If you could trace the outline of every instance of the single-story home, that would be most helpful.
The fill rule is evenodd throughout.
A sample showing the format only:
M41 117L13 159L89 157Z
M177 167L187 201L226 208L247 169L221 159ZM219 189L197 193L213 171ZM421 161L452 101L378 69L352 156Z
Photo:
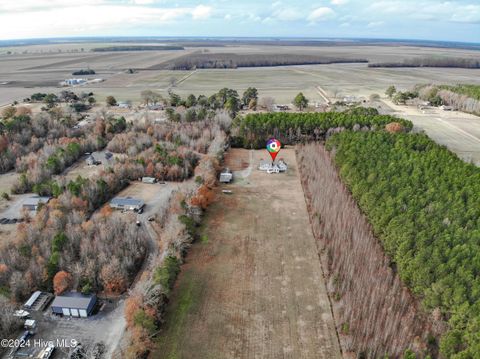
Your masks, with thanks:
M129 197L114 197L110 202L110 207L114 209L125 210L138 211L144 207L145 205L144 201L142 200Z
M52 313L57 314L61 314L65 316L80 317L85 318L91 315L95 306L97 299L95 295L84 295L80 293L74 292L68 292L61 295L56 296L51 306Z
M40 205L48 203L50 201L51 197L45 196L33 196L24 200L22 207L28 210L32 211L36 211Z

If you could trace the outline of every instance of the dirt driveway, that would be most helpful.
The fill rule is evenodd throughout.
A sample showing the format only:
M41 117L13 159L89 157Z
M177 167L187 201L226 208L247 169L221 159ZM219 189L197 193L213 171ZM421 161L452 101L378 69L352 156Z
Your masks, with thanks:
M259 160L266 157L266 151L252 151L253 169L247 180L243 179L236 183L220 188L216 202L208 209L201 240L193 245L183 267L168 308L165 328L159 340L158 348L150 358L320 358L330 359L341 358L340 350L314 238L311 231L293 149L287 149L280 152L290 166L287 174L267 174L256 169ZM244 159L251 157L242 150L233 149L228 156L238 156ZM230 195L221 193L221 188L228 188L234 192Z

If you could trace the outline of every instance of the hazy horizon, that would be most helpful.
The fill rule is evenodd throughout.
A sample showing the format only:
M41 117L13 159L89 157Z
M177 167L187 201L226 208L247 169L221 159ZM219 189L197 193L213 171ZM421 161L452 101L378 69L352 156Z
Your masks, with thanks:
M193 0L179 1L173 5L163 0L85 0L77 4L66 0L26 0L12 1L8 0L0 3L0 40L42 39L49 38L93 37L229 37L241 38L272 37L354 39L397 39L480 43L480 5L472 0L461 0L438 2L431 0L412 1L380 0L371 2L360 0L324 0L311 3L303 0L292 3L280 1L273 2L247 0L241 3L233 3L226 1Z

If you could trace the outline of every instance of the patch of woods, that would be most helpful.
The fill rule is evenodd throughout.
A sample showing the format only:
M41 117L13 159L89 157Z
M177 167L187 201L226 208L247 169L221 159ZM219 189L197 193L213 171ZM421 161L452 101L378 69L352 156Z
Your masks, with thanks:
M478 243L479 237L478 233L480 213L480 168L464 162L444 147L438 145L423 134L391 134L384 132L344 132L331 137L327 142L327 148L331 150L340 175L361 210L368 219L375 236L380 242L402 281L422 303L422 307L430 313L430 318L448 321L448 330L443 334L439 343L440 353L446 358L476 358L480 352L480 341L478 335L480 327L480 261ZM328 247L336 242L330 243L336 230L332 225L341 224L349 212L338 210L332 224L328 220L329 213L319 212L321 216L317 220ZM340 252L358 244L354 241L361 226L344 232L340 250L336 246L331 254L338 253L340 257L333 257L333 268L344 265L351 274L350 261L345 265ZM420 323L411 323L408 332L401 335L388 329L392 336L387 342L394 344L405 336L410 338ZM410 319L414 312L410 314L385 318L382 325L388 326ZM389 311L404 311L410 301L406 295L405 300L390 308ZM390 301L389 290L380 290L378 304ZM321 192L322 196L330 196L321 186L312 181L308 186ZM322 208L324 197L316 199L313 191L314 211ZM373 275L364 278L377 288L380 283L371 279L386 271L378 271ZM325 167L311 174L321 182ZM360 317L373 326L376 322L360 313ZM364 271L359 269L355 276L356 280L362 280ZM305 165L316 166L311 158L304 166L304 171L310 171ZM365 259L362 264L367 268L376 265ZM426 331L419 334L422 339L430 332ZM411 348L416 350L414 341L410 342ZM330 205L346 205L331 201ZM368 252L360 258L370 258ZM433 336L428 342L436 344ZM341 280L338 283L341 289L344 284ZM305 150L302 157L308 158ZM320 160L325 154L316 156ZM345 310L356 310L348 306ZM389 264L385 258L384 265Z
M179 57L151 67L148 69L153 70L164 69L177 70L212 69L234 69L244 67L266 67L296 65L322 64L345 63L368 63L367 59L329 57L323 56L278 53L266 54L245 54L223 53L202 53L199 52Z
M107 117L106 119L99 118L94 126L86 126L76 130L75 137L60 137L49 141L36 151L32 151L25 155L16 159L15 166L15 170L21 174L17 183L12 186L12 193L24 193L32 191L44 195L58 195L59 186L51 180L52 176L60 174L68 167L74 163L86 153L94 152L105 147L106 143L112 138L114 134L125 130L127 126L124 118Z
M452 109L474 114L480 115L480 85L463 84L455 85L416 85L412 91L399 91L393 86L388 87L385 93L395 104L406 104L408 101L420 99L428 102L429 105L434 106L450 106Z
M333 306L337 328L344 350L356 353L359 358L401 357L410 351L426 356L431 350L435 353L435 347L430 347L442 328L423 311L419 307L417 301L401 282L382 247L372 232L371 226L356 204L347 188L343 185L331 160L330 154L318 142L297 146L297 157L313 230L322 254L322 260L327 276L327 287Z
M26 222L18 225L16 240L4 245L0 254L0 263L4 266L4 270L0 275L0 286L7 288L11 299L18 301L24 300L33 291L38 289L49 291L55 288L57 293L67 289L73 289L86 293L102 291L109 293L121 293L127 289L146 253L146 234L137 228L134 218L111 212L108 207L91 217L92 210L110 197L108 191L114 190L114 186L119 186L118 180L112 175L102 176L101 180L78 179L76 184L70 184L69 189L42 207L34 218L27 218ZM68 281L63 284L58 284L62 281Z
M92 93L82 93L78 95L70 91L63 91L58 94L35 93L30 97L23 100L27 103L40 102L45 104L41 112L34 115L29 107L20 105L6 107L2 110L0 124L0 173L5 173L15 168L17 159L40 150L47 145L57 146L61 141L64 145L69 141L83 142L88 136L88 129L76 126L80 117L77 113L88 109L95 101ZM68 103L68 107L60 107L60 103ZM92 143L96 141L90 138L88 142Z
M373 63L369 63L367 67L376 68L388 68L411 67L432 67L455 68L461 68L480 69L480 60L473 58L466 58L444 57L418 57L416 58L405 59L401 62L393 62Z
M426 85L417 87L418 97L433 104L443 104L464 112L480 115L480 85L458 85L454 86L442 85Z
M184 50L184 46L166 45L128 45L122 46L118 45L116 46L98 47L91 50L93 52L107 52L130 51L156 51L177 50Z
M108 143L108 147L124 155L99 172L98 176L90 178L81 177L68 181L62 176L55 180L51 176L60 172L79 154L83 154L85 143L70 139L55 146L46 145L37 153L29 155L18 164L20 170L26 170L20 179L20 184L26 183L40 194L54 196L53 200L43 206L33 219L26 215L26 221L18 226L18 240L6 245L0 253L0 264L4 266L0 278L0 288L7 290L12 299L20 301L36 289L52 290L57 272L66 272L70 276L63 276L63 280L71 277L71 288L83 291L121 293L127 289L145 255L145 233L138 230L133 217L111 213L108 206L101 207L132 180L145 176L178 181L191 177L200 157L210 151L224 151L214 145L217 138L225 138L225 134L215 119L186 123L168 123L156 124L149 120L127 125L124 120L108 116L104 118L98 118L87 138L102 139L102 143Z
M271 137L279 139L281 143L285 145L323 140L335 133L349 129L367 131L382 129L391 122L399 122L407 132L414 125L409 121L386 115L379 115L377 110L372 108L355 108L344 112L306 113L267 113L249 114L243 117L237 117L232 126L232 142L234 146L259 149L265 147L265 140Z
M165 311L175 282L187 251L194 240L198 237L197 228L201 222L203 212L214 199L213 189L216 183L217 175L220 169L219 163L223 156L227 138L225 134L219 133L212 141L207 153L200 161L195 170L195 180L189 190L172 194L170 200L157 216L161 218L161 239L166 249L162 252L155 253L151 259L153 268L151 271L146 271L131 295L127 300L125 306L125 314L129 336L127 346L119 349L117 354L124 358L135 358L146 357L155 346L155 337L160 331L164 321Z
M13 315L17 309L15 305L5 298L0 295L0 338L4 339L10 337L10 333L20 326L22 324L20 320ZM0 348L0 353L2 353L4 348ZM2 270L2 266L0 264L0 274Z
M245 90L241 96L235 89L224 88L209 96L199 95L197 98L193 93L184 98L172 91L169 92L168 98L164 98L158 93L149 90L141 92L142 98L147 106L153 104L160 102L167 106L166 111L167 118L171 121L176 122L182 121L191 122L208 118L210 119L216 116L219 110L224 110L227 115L233 119L241 109L250 109L254 110L257 108L258 96L258 91L255 87L250 87Z

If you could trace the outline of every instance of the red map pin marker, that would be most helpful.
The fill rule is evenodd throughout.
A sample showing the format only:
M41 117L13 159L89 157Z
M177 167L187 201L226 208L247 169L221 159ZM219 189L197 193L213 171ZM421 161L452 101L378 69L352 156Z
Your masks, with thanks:
M268 140L266 147L272 159L274 162L277 155L281 148L281 142L274 138L272 138Z

